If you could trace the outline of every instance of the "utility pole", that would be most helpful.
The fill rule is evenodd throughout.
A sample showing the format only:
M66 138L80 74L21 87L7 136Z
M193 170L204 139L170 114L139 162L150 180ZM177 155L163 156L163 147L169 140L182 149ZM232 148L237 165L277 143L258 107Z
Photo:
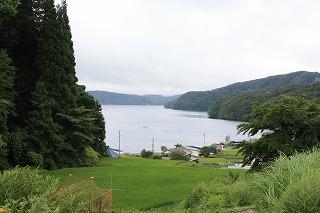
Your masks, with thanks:
M111 175L111 180L110 178L111 187L110 185L112 191L113 186L112 173Z
M152 152L156 151L154 149L154 145L155 139L153 137L152 142Z
M206 136L205 131L203 135L204 139L204 146L206 146Z
M121 137L121 133L119 129L119 136L118 134L119 140L119 145L118 149L119 149L118 151L119 155L119 159L121 156L120 155L120 147Z

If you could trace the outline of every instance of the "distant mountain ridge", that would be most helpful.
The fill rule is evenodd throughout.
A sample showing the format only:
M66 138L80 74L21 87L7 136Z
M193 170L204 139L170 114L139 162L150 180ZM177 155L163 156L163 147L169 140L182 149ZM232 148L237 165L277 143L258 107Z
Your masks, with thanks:
M88 91L88 93L92 95L95 99L99 101L100 104L105 105L165 105L165 104L178 98L180 96L178 95L173 96L151 95L139 95L127 94L119 93L104 91Z
M252 112L253 104L262 104L266 102L275 100L283 96L287 96L302 97L305 99L320 99L320 82L315 82L315 83L308 85L297 84L275 89L267 91L256 91L244 93L223 97L217 100L210 108L208 113L210 118L214 119L218 119L244 121L248 121L248 115Z
M182 95L178 98L166 104L165 107L171 109L183 110L204 111L208 111L209 107L213 105L217 100L223 97L234 95L247 92L258 91L267 91L273 89L279 88L296 84L308 85L320 80L320 73L316 72L301 71L297 71L292 73L280 75L271 76L264 78L242 82L235 83L224 87L215 89L210 91L194 91L188 92Z

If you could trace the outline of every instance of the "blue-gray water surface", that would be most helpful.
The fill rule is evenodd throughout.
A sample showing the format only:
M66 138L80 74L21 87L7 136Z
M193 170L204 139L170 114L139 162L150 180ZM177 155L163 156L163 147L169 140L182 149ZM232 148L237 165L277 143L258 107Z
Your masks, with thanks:
M203 146L204 142L208 145L209 144L223 142L228 134L232 140L238 140L247 139L247 137L242 135L237 135L237 126L240 122L211 119L207 119L207 112L199 112L183 111L166 109L162 106L139 106L117 105L102 105L104 115L106 120L106 126L107 136L106 141L108 145L113 148L118 148L118 132L121 131L121 150L125 152L136 153L140 152L143 148L151 150L154 137L154 146L156 151L160 151L160 146L164 145L169 148L178 143L185 145Z

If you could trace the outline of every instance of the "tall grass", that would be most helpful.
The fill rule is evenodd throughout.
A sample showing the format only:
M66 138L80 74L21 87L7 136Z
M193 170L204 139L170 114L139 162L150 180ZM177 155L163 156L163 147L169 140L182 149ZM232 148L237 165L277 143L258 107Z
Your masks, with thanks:
M27 168L15 168L15 169L6 171L0 175L0 207L5 208L7 213L23 213L27 212L34 213L49 213L53 212L57 213L79 212L84 207L84 203L87 198L87 194L89 193L90 187L83 186L79 187L74 185L66 188L64 193L57 194L59 191L59 180L55 178L40 175L38 170L25 167Z
M184 209L192 209L197 212L209 211L214 212L222 212L226 209L230 208L239 207L250 206L252 199L250 199L252 193L249 184L245 176L240 178L239 173L230 171L228 175L225 178L218 181L207 183L203 183L199 184L194 188L192 192L184 202Z
M292 213L299 212L320 212L320 184L319 180L320 170L320 150L315 150L309 153L297 154L291 157L281 156L273 165L269 167L262 173L255 175L252 182L254 191L256 196L256 204L259 209L269 209L276 212L288 212Z
M223 212L223 209L249 206L254 208L259 212L295 213L309 213L320 212L320 150L314 150L314 151L295 155L290 157L282 156L262 172L251 175L250 173L246 177L234 178L236 176L232 174L225 178L226 181L215 182L199 184L188 197L185 202L185 209L199 209L212 210L212 212Z

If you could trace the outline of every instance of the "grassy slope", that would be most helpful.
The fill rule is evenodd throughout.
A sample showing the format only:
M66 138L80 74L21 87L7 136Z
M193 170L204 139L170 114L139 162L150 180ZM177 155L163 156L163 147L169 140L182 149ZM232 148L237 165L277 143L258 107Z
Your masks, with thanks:
M182 163L178 161L155 160L130 157L126 157L119 159L104 159L99 167L61 169L44 173L65 179L70 172L80 178L94 177L97 183L100 188L109 188L111 173L113 178L113 188L126 190L125 192L115 191L113 197L113 204L114 208L118 208L129 209L129 208L144 209L152 206L170 201L180 201L186 198L196 184L200 182L205 182L219 179L224 177L229 171L229 170L205 166L200 166L187 163ZM210 159L201 159L202 162L219 161L223 163L229 159L217 158ZM228 152L224 156L229 156Z

